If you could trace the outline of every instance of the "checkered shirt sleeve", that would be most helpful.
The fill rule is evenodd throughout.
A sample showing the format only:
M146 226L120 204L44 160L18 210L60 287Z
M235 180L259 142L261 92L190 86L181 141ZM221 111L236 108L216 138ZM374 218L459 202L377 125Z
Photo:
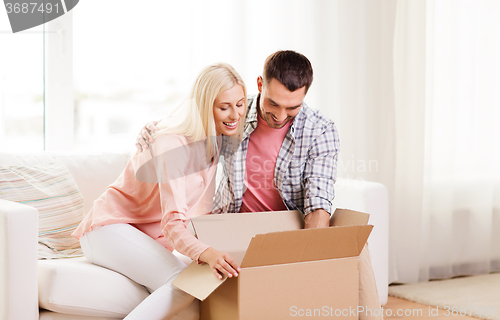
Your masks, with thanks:
M334 197L334 184L336 179L337 165L337 160L339 148L339 138L333 122L322 134L316 137L309 137L311 146L304 168L303 177L304 201L303 212L305 216L309 213L318 209L322 209L332 214L331 203ZM297 197L291 197L297 199Z

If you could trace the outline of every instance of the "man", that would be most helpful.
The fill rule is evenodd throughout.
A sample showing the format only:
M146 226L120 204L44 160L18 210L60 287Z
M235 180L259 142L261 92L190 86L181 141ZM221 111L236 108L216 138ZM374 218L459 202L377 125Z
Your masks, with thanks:
M231 212L252 212L286 210L300 210L305 217L305 228L313 228L328 227L332 212L331 203L334 197L334 185L336 177L336 167L339 148L339 139L334 123L306 105L303 101L313 80L313 72L311 64L305 56L293 51L278 51L269 56L265 62L263 74L257 78L258 95L248 99L248 108L244 132L240 146L233 154L225 158L225 171L214 201L214 213ZM373 310L380 308L373 272L366 246L360 256L360 306ZM142 130L137 142L138 148L147 147L146 140L152 141L148 130L155 131L155 127L150 125ZM360 313L360 319L377 318L382 317L369 317Z

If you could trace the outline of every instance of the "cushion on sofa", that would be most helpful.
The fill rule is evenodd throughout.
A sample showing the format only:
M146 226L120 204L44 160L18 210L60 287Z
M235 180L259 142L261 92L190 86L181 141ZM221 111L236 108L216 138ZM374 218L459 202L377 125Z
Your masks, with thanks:
M95 200L105 191L106 187L115 181L123 170L130 157L129 153L117 154L88 154L84 155L74 154L63 154L47 152L31 154L13 154L0 152L0 165L5 165L30 166L57 161L62 161L66 166L76 183L84 200L84 215L89 212Z
M6 166L0 165L0 198L35 207L39 213L39 229L38 240L40 245L39 258L48 258L81 256L82 254L79 242L71 234L78 225L84 216L83 207L83 199L74 180L62 162L52 162L31 166Z
M61 313L57 313L50 311L44 310L40 310L39 316L39 320L121 320L124 318L122 317L92 317L79 315L65 314Z
M73 314L85 316L116 318L124 317L150 294L147 290L123 275L105 268L94 265L89 262L83 257L76 258L49 260L42 260L38 262L39 304L41 308L60 313Z

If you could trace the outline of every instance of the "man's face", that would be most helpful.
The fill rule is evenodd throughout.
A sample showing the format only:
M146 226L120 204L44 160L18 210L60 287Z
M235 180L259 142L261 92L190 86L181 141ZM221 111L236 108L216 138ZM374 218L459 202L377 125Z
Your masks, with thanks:
M278 129L282 128L287 123L292 120L299 112L306 94L305 86L292 92L288 90L285 86L275 79L271 79L267 84L264 83L262 77L259 76L257 80L258 88L260 95L260 104L259 113L261 116L271 128Z

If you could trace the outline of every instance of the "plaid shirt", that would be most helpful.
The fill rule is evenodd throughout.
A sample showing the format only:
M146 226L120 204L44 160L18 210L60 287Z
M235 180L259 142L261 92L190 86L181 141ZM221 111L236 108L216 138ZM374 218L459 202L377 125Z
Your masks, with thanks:
M340 143L336 128L332 121L324 117L316 110L311 109L303 102L300 112L294 119L285 137L277 159L274 174L274 182L288 210L299 210L305 215L317 209L323 209L331 214L331 202L334 197L334 185L336 177L337 159ZM214 208L213 213L230 213L239 212L242 204L242 196L245 191L244 180L247 150L250 136L258 124L257 113L258 96L248 98L248 107L246 122L241 144L235 152L231 152L223 148L221 162L223 169L223 173L214 202Z

